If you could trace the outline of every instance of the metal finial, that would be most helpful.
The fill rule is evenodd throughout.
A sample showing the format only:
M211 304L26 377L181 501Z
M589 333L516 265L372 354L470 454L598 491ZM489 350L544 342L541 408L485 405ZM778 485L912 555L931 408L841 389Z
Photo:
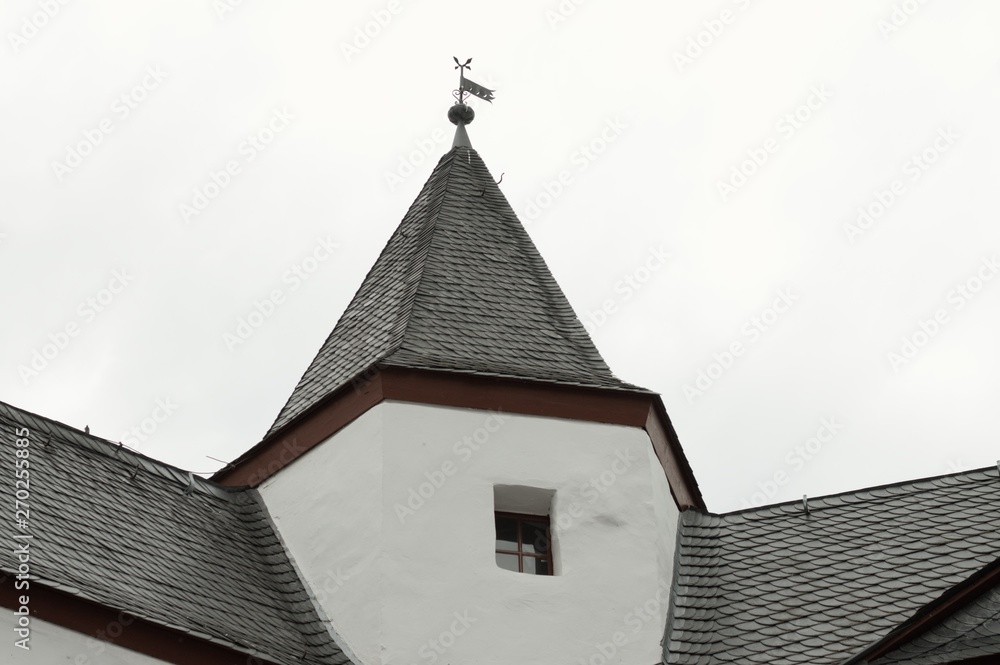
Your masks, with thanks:
M802 502L805 514L808 516L810 515L810 508L809 510L807 495L804 494L802 498Z
M457 126L455 137L452 147L472 147L465 126L471 123L475 117L475 111L464 102L469 94L492 103L494 91L466 78L464 73L466 69L471 69L471 57L463 63L458 58L453 56L455 68L460 70L460 77L459 88L452 93L457 102L448 110L448 119Z
M464 105L466 97L470 94L492 103L494 90L488 89L471 80L466 78L464 73L466 69L471 69L471 64L472 58L467 59L463 64L457 57L452 57L457 66L453 67L460 70L460 79L459 88L452 93L456 100L456 105Z
M465 89L465 78L464 73L466 69L471 69L471 64L472 58L467 59L463 64L457 57L453 56L453 59L456 64L455 69L460 69L460 83L457 91L457 104L464 104L464 99L467 94L469 94Z

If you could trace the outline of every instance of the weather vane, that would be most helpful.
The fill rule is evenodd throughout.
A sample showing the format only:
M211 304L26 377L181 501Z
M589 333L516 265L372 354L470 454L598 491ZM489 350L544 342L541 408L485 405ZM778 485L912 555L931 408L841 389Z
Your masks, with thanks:
M470 94L491 103L494 98L493 94L494 90L490 90L471 80L466 78L464 73L466 69L471 69L472 58L470 58L463 63L453 56L453 59L456 64L455 69L460 69L460 84L458 89L452 93L457 99L457 104L464 104L466 97Z

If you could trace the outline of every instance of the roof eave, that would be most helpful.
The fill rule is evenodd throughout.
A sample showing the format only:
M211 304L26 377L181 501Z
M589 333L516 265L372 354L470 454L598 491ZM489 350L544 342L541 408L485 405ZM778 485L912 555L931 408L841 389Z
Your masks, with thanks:
M661 399L656 394L641 388L629 389L552 383L547 381L392 366L375 365L284 425L213 476L212 480L221 484L256 487L381 402L389 400L463 408L471 408L639 427L646 430L679 509L704 508L704 501Z

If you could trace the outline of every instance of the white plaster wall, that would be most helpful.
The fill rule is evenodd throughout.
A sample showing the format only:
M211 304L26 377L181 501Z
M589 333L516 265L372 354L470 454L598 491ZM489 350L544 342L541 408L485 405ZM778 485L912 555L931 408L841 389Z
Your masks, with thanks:
M551 665L658 662L666 612L670 579L678 513L647 435L642 429L565 420L385 401L261 486L261 493L300 569L319 597L331 571L341 570L338 589L321 600L342 639L365 665L532 663ZM531 576L497 568L494 553L494 485L523 485L556 491L551 518L557 559L555 576Z
M31 619L30 650L26 651L14 646L15 635L13 630L17 623L17 618L13 611L3 608L0 612L0 632L4 637L4 644L0 652L6 655L1 661L6 664L45 665L163 665L167 662L149 657L37 619Z
M656 604L656 590L666 574L663 531L673 536L676 519L664 519L673 506L654 505L664 497L653 470L663 477L643 429L519 415L495 413L389 402L384 415L384 506L385 608L383 614L384 664L397 665L416 663L535 663L548 665L609 662L658 663L666 607ZM531 576L497 568L494 554L493 485L525 485L556 490L551 519L557 551L556 576ZM438 470L450 469L454 471L411 516L398 508ZM645 621L635 611L650 600L652 612Z
M293 559L338 633L339 638L364 665L380 665L381 620L382 494L383 405L373 408L326 441L314 448L260 486L259 491Z
M658 525L656 550L659 558L659 585L655 597L659 615L657 622L660 632L657 642L658 656L654 663L658 663L663 658L659 641L662 639L669 607L670 589L673 581L674 557L677 541L677 531L680 514L661 465L650 442L647 450L653 497L655 520Z

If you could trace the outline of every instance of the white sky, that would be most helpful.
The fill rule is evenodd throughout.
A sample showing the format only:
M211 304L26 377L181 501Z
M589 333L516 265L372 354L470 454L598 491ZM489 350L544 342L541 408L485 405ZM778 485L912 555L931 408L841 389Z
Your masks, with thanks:
M9 94L0 111L0 322L0 400L134 446L145 454L203 473L259 441L450 141L453 129L445 117L457 79L450 57L474 57L470 78L497 90L494 105L481 104L469 134L559 281L583 320L593 323L607 300L612 313L593 330L596 343L617 375L661 393L712 510L730 510L752 501L794 499L993 464L1000 455L995 433L1000 425L1000 277L966 297L953 290L978 276L997 277L988 260L1000 257L997 151L1000 146L1000 5L990 0L957 3L872 0L808 3L791 0L667 3L624 1L474 3L428 0L354 3L288 2L188 0L71 2L7 0L0 7L0 84ZM230 349L224 336L276 289L281 302L245 342ZM180 212L232 160L238 171L198 215ZM943 322L907 362L889 360L937 312ZM888 209L864 230L844 231L859 206L877 206L880 193ZM177 407L141 441L128 432L156 412L157 400ZM832 417L839 431L805 457L796 452ZM374 14L387 24L355 52L344 51ZM53 339L64 343L34 376L20 370ZM762 164L743 182L730 180L732 169L754 154ZM713 357L739 341L742 352L720 374ZM326 260L303 264L323 240L338 246ZM603 133L614 140L590 159L580 151ZM717 377L701 396L691 393L700 369ZM268 145L245 142L270 125L276 132ZM767 311L782 292L793 303L781 314ZM547 200L546 191L564 170L562 192ZM654 251L670 254L665 264L644 268ZM679 64L689 40L707 45ZM419 161L398 184L386 176ZM287 271L315 267L303 282ZM724 200L718 183L738 184ZM86 300L105 298L99 313Z

